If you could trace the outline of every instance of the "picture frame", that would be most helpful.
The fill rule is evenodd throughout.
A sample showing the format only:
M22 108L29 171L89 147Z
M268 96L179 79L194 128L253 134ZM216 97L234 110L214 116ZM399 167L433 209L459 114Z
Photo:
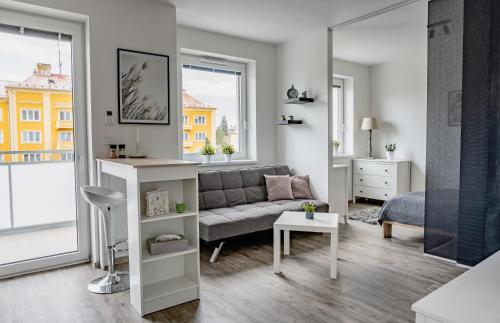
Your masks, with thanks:
M146 216L151 217L166 215L169 213L169 196L168 191L162 190L158 190L156 191L152 191L146 192Z
M165 55L118 48L117 51L117 73L118 95L118 122L121 124L139 124L170 125L170 81L169 56Z

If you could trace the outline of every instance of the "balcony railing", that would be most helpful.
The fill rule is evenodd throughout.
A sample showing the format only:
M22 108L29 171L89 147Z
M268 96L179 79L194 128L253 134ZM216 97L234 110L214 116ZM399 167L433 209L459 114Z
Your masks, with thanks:
M193 141L191 140L184 140L183 143L183 147L188 148L192 147L193 145Z
M56 128L59 129L73 129L73 121L71 120L57 120L56 123Z
M74 223L76 211L75 188L75 174L73 158L73 150L56 150L52 151L8 151L0 152L0 235L19 230L34 230L46 227L54 227Z
M186 123L184 124L183 125L183 130L188 130L188 131L193 129L193 125L191 124Z
M58 150L73 149L73 141L57 141L57 143L56 147Z

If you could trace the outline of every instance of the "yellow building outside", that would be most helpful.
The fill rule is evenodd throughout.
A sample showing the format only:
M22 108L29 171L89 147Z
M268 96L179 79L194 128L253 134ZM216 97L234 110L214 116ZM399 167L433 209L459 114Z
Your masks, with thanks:
M0 152L12 151L12 154L1 154L0 162L30 162L54 160L66 160L72 158L73 142L73 123L72 90L71 75L52 74L50 64L38 64L32 75L22 82L4 82L3 87L0 91Z
M182 93L183 115L183 149L184 153L198 153L205 144L205 139L207 138L215 146L216 120L216 114L217 108L208 106L190 95L183 90Z

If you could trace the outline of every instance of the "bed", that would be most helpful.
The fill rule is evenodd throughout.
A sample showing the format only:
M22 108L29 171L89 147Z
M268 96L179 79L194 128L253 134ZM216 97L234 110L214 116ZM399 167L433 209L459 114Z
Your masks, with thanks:
M392 228L393 224L407 226L419 230L423 230L424 224L425 192L423 191L416 192L404 193L396 196L386 201L381 208L378 221L382 225L384 238L390 238L392 235Z

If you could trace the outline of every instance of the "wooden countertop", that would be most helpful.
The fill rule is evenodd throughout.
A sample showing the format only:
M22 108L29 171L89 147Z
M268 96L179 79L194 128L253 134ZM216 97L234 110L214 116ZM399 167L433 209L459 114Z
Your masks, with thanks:
M474 322L491 323L496 323L500 322L500 251L499 251L469 270L443 286L412 305L412 310L441 322L468 323Z
M112 159L108 159L96 158L97 161L115 164L122 166L135 168L156 167L161 167L184 166L196 166L202 163L189 161L170 159L144 158L132 158Z

